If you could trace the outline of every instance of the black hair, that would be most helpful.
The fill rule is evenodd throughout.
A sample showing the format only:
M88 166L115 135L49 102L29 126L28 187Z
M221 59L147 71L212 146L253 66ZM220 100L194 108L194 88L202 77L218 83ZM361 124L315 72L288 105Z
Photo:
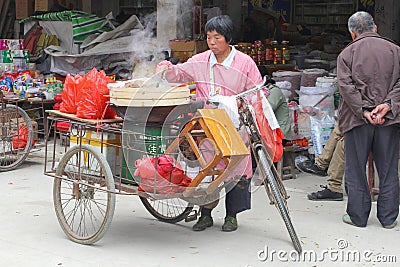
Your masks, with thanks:
M215 17L214 17L209 20L206 24L205 27L206 33L209 32L214 31L214 30L218 33L224 36L227 43L230 43L232 40L232 35L234 30L234 26L233 22L229 16L227 15L223 15Z

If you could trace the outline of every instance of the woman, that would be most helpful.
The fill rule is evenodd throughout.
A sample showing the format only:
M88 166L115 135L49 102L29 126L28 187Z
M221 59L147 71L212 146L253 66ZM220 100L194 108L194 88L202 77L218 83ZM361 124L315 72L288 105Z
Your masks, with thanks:
M233 28L233 23L229 16L223 15L212 18L208 21L205 26L207 38L207 43L210 50L193 56L186 63L174 65L167 61L159 62L158 70L168 69L164 74L169 82L183 82L196 81L196 99L207 99L218 94L226 96L235 95L254 87L262 82L262 78L254 61L248 56L240 52L229 44L232 40ZM227 191L226 200L226 215L222 230L228 232L237 230L237 220L236 215L240 212L250 209L251 196L249 188L250 185L249 180L252 176L251 159L249 155L241 164L235 168L235 173L240 182ZM201 216L198 221L192 228L196 231L201 231L213 225L213 221L211 212L218 202L214 202L202 207L201 212ZM243 128L239 130L244 140L248 140L247 131ZM247 178L243 182L242 176Z

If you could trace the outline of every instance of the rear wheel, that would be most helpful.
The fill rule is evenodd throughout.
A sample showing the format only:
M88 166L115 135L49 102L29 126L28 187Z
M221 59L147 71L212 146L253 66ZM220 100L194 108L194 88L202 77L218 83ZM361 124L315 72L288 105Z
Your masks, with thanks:
M262 166L262 174L264 177L264 185L271 202L275 205L279 212L283 220L288 231L293 244L297 252L301 253L302 249L301 244L291 221L288 210L286 201L287 197L286 191L282 182L276 172L276 169L274 172L270 169L274 167L272 161L268 155L264 147L257 149L257 153L259 160L260 165Z
M140 197L141 200L146 209L156 218L161 221L169 223L176 223L186 218L193 208L191 204L179 198L175 198L158 200L154 200L144 197Z
M28 156L32 147L33 133L33 129L30 117L27 114L22 108L14 105L9 105L1 106L0 104L0 172L13 170L22 164Z
M57 168L56 175L63 178L55 178L53 189L53 198L56 214L61 227L67 236L73 241L82 244L92 244L101 239L110 225L113 217L115 206L115 193L111 193L115 188L112 172L104 156L90 146L82 145L82 147L76 146L70 148L61 160Z

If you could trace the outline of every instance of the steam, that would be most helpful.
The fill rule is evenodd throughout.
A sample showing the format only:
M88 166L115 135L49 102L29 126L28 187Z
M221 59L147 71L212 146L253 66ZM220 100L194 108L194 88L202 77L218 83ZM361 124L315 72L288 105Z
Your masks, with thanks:
M193 36L193 1L183 0L178 0L179 7L178 12L178 14L177 19L178 17L177 26L177 38L180 39L184 39L189 38L190 40Z
M160 46L157 42L157 40L155 37L155 33L157 26L157 11L147 15L142 18L143 28L141 29L136 29L131 31L132 43L132 51L134 52L130 61L133 62L133 67L132 78L137 78L150 77L154 75L156 71L156 67L159 62L163 60L165 56L162 53Z

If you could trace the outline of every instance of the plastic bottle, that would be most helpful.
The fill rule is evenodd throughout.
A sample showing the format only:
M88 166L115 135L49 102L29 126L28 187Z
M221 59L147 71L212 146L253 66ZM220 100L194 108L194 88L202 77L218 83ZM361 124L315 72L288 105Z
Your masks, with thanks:
M289 42L290 41L282 41L282 47L281 45L282 53L282 64L288 64L290 61L290 55L289 44L288 46Z

